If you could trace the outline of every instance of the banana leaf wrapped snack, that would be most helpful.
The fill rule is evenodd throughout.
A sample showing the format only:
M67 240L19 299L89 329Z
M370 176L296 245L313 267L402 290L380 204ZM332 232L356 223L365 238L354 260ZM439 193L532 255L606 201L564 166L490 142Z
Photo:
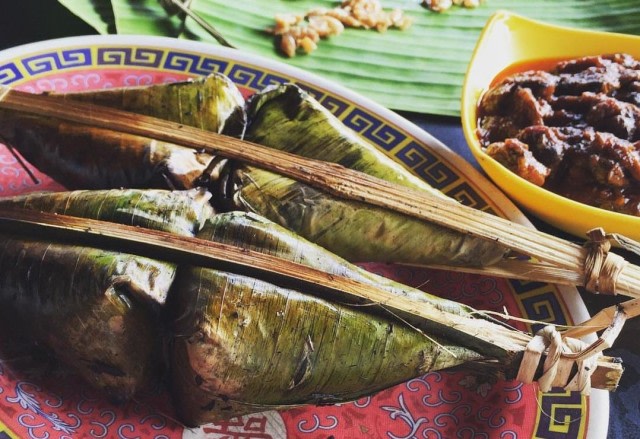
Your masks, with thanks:
M152 388L162 372L159 335L162 331L152 304L160 304L167 295L175 274L175 264L77 245L57 245L53 243L13 238L0 234L0 272L2 276L0 282L0 315L4 324L10 321L12 326L52 352L56 359L67 365L86 381L106 394L110 400L118 402L126 401L142 390Z
M246 213L229 213L211 217L202 230L193 229L200 240L242 243L242 248L327 271L329 277L354 279L390 300L405 299L421 309L421 313L388 312L387 302L361 302L340 294L320 297L305 284L285 286L269 278L247 274L243 269L231 270L174 261L176 276L171 285L160 326L172 341L170 362L173 394L183 422L193 425L242 413L309 403L346 401L441 367L463 365L509 378L515 377L530 336L478 317L470 309L367 274L335 256L279 228L271 222ZM404 262L473 265L488 264L503 257L506 249L492 241L477 238L363 202L339 200L322 191L282 175L215 157L215 144L208 154L198 151L197 167L177 159L190 177L182 179L170 176L180 166L168 167L162 159L179 147L167 143L155 159L156 167L143 159L149 152L138 145L156 145L156 140L136 136L137 146L115 142L101 142L102 133L92 140L86 156L96 148L109 148L112 159L93 162L105 168L88 173L79 154L70 159L65 151L77 150L81 140L69 148L64 133L47 144L46 126L58 127L58 121L45 118L34 125L14 123L26 115L2 110L1 135L16 148L38 156L38 148L50 149L55 154L43 154L45 167L57 168L60 161L76 161L63 184L78 176L78 187L111 187L115 182L107 180L123 162L127 172L120 172L120 186L152 186L174 188L179 181L184 188L204 185L214 191L213 204L262 214L353 260L402 260L403 256L417 252L421 258ZM358 141L349 151L347 161L360 170L379 176L396 176L394 165L381 164L378 170L376 156ZM260 135L260 113L275 105L274 114L296 120L285 111L278 112L279 98L297 90L285 87L284 91L256 99L248 134L271 143ZM311 104L292 109L306 114L297 123L322 124L322 111ZM364 353L377 356L371 362L379 369L369 370L354 355L359 345ZM107 219L101 207L76 214ZM74 213L65 203L55 203L57 212ZM456 203L438 194L444 210ZM350 137L338 132L336 142L350 142ZM412 240L420 244L403 248L399 244ZM329 125L328 138L337 130L332 121ZM126 214L113 220L129 223ZM162 251L152 256L164 263ZM594 367L580 363L579 372ZM415 187L407 177L408 186L422 191L420 184ZM351 218L358 219L357 225L348 226ZM307 97L300 93L298 101L304 103ZM535 363L531 375L540 374ZM344 244L359 241L353 248ZM172 221L170 215L159 223ZM146 170L137 174L137 165ZM282 367L282 377L274 372Z
M37 242L42 249L29 259L25 270L15 270L14 259L34 241L9 237L0 258L0 298L3 312L17 312L39 322L33 336L52 347L56 355L78 370L89 383L109 392L114 399L126 399L155 379L163 367L170 369L170 388L180 420L190 426L267 409L279 409L312 403L334 403L358 398L434 370L462 366L507 378L514 378L530 336L476 316L470 308L373 275L255 214L240 212L213 214L203 193L129 190L111 190L29 195L0 201L0 209L21 208L82 216L168 231L173 235L195 236L202 240L240 245L244 252L257 252L322 270L332 276L351 278L375 290L382 289L391 297L405 297L434 314L432 319L399 314L339 293L323 297L300 286L284 286L271 278L245 274L244 269L230 270L165 260L160 248L153 258L52 242ZM170 347L169 364L163 364L162 345ZM95 289L81 288L84 282L97 285ZM134 365L146 374L128 372ZM49 288L51 280L61 287Z
M327 109L305 91L293 84L285 84L266 88L250 97L247 103L247 113L248 123L245 134L247 140L266 146L309 158L337 163L347 168L353 169L393 183L416 189L423 190L447 200L449 198L416 176L410 173L401 165L350 130Z
M27 331L33 339L49 348L59 360L68 365L89 383L103 391L114 401L126 401L138 392L155 384L162 370L160 309L164 306L176 273L176 264L115 251L89 247L78 244L49 242L0 234L0 319L14 321L13 325ZM113 191L37 194L1 200L4 208L15 206L55 213L68 214L161 229L181 235L192 236L199 227L199 223L210 210L206 198L193 193L187 195L162 191Z
M180 416L188 425L196 425L226 417L228 413L243 414L271 409L281 409L309 403L334 403L352 400L404 381L427 371L483 360L484 355L439 336L429 337L393 316L367 307L354 307L341 298L332 301L241 274L200 267L184 267L176 281L169 309L173 312L175 340L173 344L173 393ZM466 307L413 290L362 270L258 216L239 212L216 214L197 236L203 239L237 243L246 248L293 260L375 285L379 284L395 294L409 294L417 301L422 301L456 314L469 314Z
M206 185L214 195L212 202L218 209L236 209L256 212L351 261L370 261L469 266L486 266L502 259L507 250L496 243L364 203L341 199L293 179L254 167L228 161L206 153L138 136L85 127L15 112L0 111L0 137L13 146L42 171L49 174L69 189L86 189L121 187L145 187L187 189ZM386 180L439 195L444 205L455 202L429 186L354 134L310 96L294 85L284 85L259 94L252 99L248 108L250 119L246 129L248 138L265 145L313 158L335 162ZM226 92L216 99L193 98L203 86L230 88L229 83L208 81L141 88L128 91L104 91L63 95L65 99L89 101L137 112L147 112L158 117L211 130L221 126L235 128L228 133L239 135L244 129L238 128L245 116L239 109L238 93ZM183 92L205 106L210 105L228 119L212 126L203 125L200 118L188 118L181 112L166 111L147 95L158 95L162 101L166 90L196 90Z
M147 188L189 189L200 185L211 164L211 155L180 146L98 128L91 128L81 125L9 111L0 110L0 138L17 149L33 165L70 189ZM204 78L180 83L103 90L54 96L121 108L125 110L167 119L213 132L242 136L246 123L243 97L233 83L224 75L212 74Z
M61 98L118 108L128 111L170 120L209 131L235 136L242 136L246 125L246 114L244 110L244 99L235 84L226 76L218 73L212 73L207 76L180 82L145 86L105 89L93 91L54 95Z
M232 197L237 207L257 212L308 239L351 261L371 261L422 264L445 264L465 266L487 266L501 259L507 251L502 247L431 223L417 221L401 214L354 201L342 200L300 182L260 169L244 166L235 171ZM433 188L354 133L307 93L295 85L287 84L266 89L250 98L247 108L249 122L245 136L247 140L308 158L331 162L393 183L427 192L441 198L444 204L453 201L439 191Z

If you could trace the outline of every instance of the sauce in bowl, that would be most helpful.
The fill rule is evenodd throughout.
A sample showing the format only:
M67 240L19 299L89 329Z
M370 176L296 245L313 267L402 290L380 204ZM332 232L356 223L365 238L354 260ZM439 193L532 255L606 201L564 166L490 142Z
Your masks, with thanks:
M589 205L613 211L640 216L640 78L640 62L625 53L581 58L567 61L547 60L539 61L535 64L511 66L501 73L481 99L478 108L478 137L485 152L519 176L558 194Z

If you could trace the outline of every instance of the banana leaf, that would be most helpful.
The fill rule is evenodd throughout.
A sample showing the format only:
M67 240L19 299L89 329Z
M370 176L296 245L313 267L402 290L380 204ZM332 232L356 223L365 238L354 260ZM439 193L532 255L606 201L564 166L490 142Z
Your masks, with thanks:
M60 3L92 27L101 34L115 33L115 18L113 14L113 10L109 1L97 0L59 0Z
M242 167L235 172L236 193L229 197L235 200L238 207L258 212L285 227L351 261L374 261L424 264L445 262L456 265L489 265L503 257L506 251L495 244L473 238L436 225L418 221L402 215L362 203L340 200L299 182L265 171L249 167ZM247 107L249 122L245 135L247 140L309 158L333 162L387 181L435 194L443 198L443 208L450 199L418 178L346 127L333 115L310 95L295 85L287 84L266 89L252 96Z
M307 240L279 225L261 216L251 213L235 211L216 214L210 217L203 228L198 234L200 238L239 246L248 250L252 250L286 259L298 263L316 268L335 275L347 277L366 284L382 288L395 295L410 297L412 301L427 303L442 311L458 315L467 315L473 310L462 304L430 295L420 290L414 289L369 272L354 265L321 247ZM345 302L345 298L341 296L340 301Z
M426 191L446 199L445 195L411 173L407 169L345 126L341 121L309 94L294 84L285 84L268 88L253 95L247 103L247 116L250 122L246 128L245 139L257 143L305 157L335 163L376 177L397 184Z
M486 0L475 10L455 7L444 13L434 13L421 6L421 1L388 0L382 3L386 9L402 8L415 22L407 31L389 30L383 34L372 30L347 29L339 36L321 41L317 50L309 56L286 57L278 52L274 39L264 30L274 24L274 16L279 13L303 13L315 7L335 7L339 2L328 0L246 0L229 3L221 0L193 0L190 7L240 50L261 55L287 63L335 81L389 108L443 115L458 115L463 78L476 41L489 16L497 10L509 10L527 17L561 25L607 31L640 34L640 7L636 0L569 0L560 2L553 0ZM115 14L114 24L119 34L140 34L172 36L216 43L214 39L188 17L183 28L178 17L169 18L157 1L97 0L105 8L111 6ZM70 7L80 15L86 7Z
M206 76L176 83L106 89L84 92L57 94L59 98L93 103L177 122L209 131L231 135L242 135L246 122L246 115L244 109L244 99L238 88L227 76L217 73L212 73Z
M208 202L209 194L201 190L179 191L123 189L111 189L113 190L60 192L54 193L34 193L8 198L0 198L0 207L16 207L94 219L164 231L184 236L194 236L213 212Z
M480 239L398 213L361 202L340 199L295 180L257 168L242 166L233 171L234 188L230 197L238 208L258 213L311 241L352 262L392 262L423 265L427 264L444 264L474 267L491 265L504 257L506 250L493 242Z
M427 372L464 364L482 363L490 355L504 366L509 354L463 330L421 322L416 325L429 332L428 336L404 320L373 306L355 307L343 297L321 298L307 294L304 290L284 288L264 280L207 268L182 266L168 306L172 316L174 339L172 346L172 394L181 419L191 426L248 413L312 403L335 403L358 398ZM245 248L273 255L381 287L393 294L409 295L413 299L457 315L463 315L474 321L464 306L432 296L369 273L352 265L321 248L258 216L240 212L214 215L198 234L198 238L241 245ZM495 326L496 332L505 331L503 327Z
M55 356L74 370L89 383L102 390L114 401L125 401L140 391L156 383L162 371L160 309L166 300L176 272L175 264L109 251L74 245L68 245L19 239L0 234L0 320L13 322L12 326L26 332L36 341L52 350ZM186 235L193 235L206 204L187 194L112 190L114 191L35 194L0 200L2 207L20 207L56 213L63 213L144 226L150 226Z
M194 188L212 179L209 167L213 158L210 154L168 143L106 129L85 126L48 118L0 110L0 131L5 142L17 148L23 157L39 170L69 189L149 188L182 190Z
M355 399L428 372L480 359L479 355L467 349L427 337L411 328L382 318L373 318L369 313L308 296L304 293L282 288L253 278L207 269L196 269L186 273L188 279L178 283L180 302L174 308L181 318L175 329L177 336L173 349L173 390L174 404L181 418L187 425L192 426L243 414L313 403L334 403Z
M164 142L159 142L133 135L68 123L51 118L44 118L14 111L0 110L0 134L4 141L17 147L22 155L36 167L67 187L75 189L138 188L189 189L198 186L215 177L216 163L211 155ZM238 89L226 76L214 73L197 79L171 84L131 87L54 95L60 98L94 103L157 117L215 132L238 136L243 134L246 122L243 97Z
M0 234L0 319L10 321L37 342L49 348L57 358L115 401L126 401L140 391L156 384L165 368L162 352L164 329L160 317L176 273L176 264L127 254L81 246L19 239ZM37 193L0 200L0 207L16 207L114 222L165 231L185 236L193 236L212 212L207 202L208 197L199 191L172 192L166 191L109 190L50 193Z
M475 310L460 303L434 296L416 288L412 288L362 269L320 246L261 216L245 212L233 211L212 215L197 234L198 238L232 245L308 266L336 276L345 277L386 292L391 295L404 297L425 308L456 316L473 319L477 322ZM484 343L476 337L433 321L426 321L409 314L398 311L391 313L382 306L373 306L372 302L338 293L330 294L324 292L322 297L345 305L358 306L369 305L368 313L382 316L386 318L399 317L404 323L408 322L415 328L423 329L439 336L446 336L463 346L474 349L483 354L499 358L508 357L503 348L497 347L495 343ZM496 337L505 329L501 326L493 328Z
M119 402L128 400L137 393L156 385L164 368L161 356L161 327L159 323L159 307L166 297L175 275L175 265L117 252L104 251L86 247L16 239L0 234L0 319L47 348L88 383L104 392L111 400Z

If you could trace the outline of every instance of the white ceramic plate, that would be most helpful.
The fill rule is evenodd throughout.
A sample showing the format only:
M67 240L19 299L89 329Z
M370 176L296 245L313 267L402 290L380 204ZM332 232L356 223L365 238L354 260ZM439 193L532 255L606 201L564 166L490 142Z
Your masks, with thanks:
M513 382L486 383L462 372L433 372L360 401L327 407L312 407L279 413L260 414L192 430L184 430L169 418L171 411L163 395L114 408L98 394L67 375L54 379L11 367L10 359L0 357L0 438L27 437L219 437L382 437L558 437L569 438L606 437L608 418L608 393L596 391L591 397L561 391L539 394L534 386ZM338 85L294 68L234 50L180 40L154 37L104 36L61 39L23 46L0 52L0 84L34 92L79 90L175 81L216 71L226 74L248 95L268 85L290 80L308 90L342 121L426 181L464 203L528 225L526 218L506 197L469 164L429 134L390 111ZM370 267L409 284L422 285L428 280L429 290L483 309L507 310L513 315L546 322L569 324L583 321L589 316L576 290L539 283L512 281L452 273L383 266ZM32 169L36 181L4 146L0 150L0 197L41 189L60 189L59 185Z

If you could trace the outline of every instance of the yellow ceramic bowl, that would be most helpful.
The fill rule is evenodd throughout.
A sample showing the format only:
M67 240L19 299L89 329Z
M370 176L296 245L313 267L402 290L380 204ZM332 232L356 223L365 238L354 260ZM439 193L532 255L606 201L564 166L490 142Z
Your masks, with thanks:
M595 227L602 227L608 232L620 233L640 241L640 218L592 207L563 197L541 188L512 173L496 161L484 153L476 136L476 107L482 93L487 90L496 75L511 65L550 59L567 59L590 55L623 52L640 59L640 37L559 27L531 20L506 12L497 12L488 21L479 39L467 71L462 96L462 126L469 147L483 169L500 188L519 205L543 220L561 229L581 237L585 237L585 232Z

